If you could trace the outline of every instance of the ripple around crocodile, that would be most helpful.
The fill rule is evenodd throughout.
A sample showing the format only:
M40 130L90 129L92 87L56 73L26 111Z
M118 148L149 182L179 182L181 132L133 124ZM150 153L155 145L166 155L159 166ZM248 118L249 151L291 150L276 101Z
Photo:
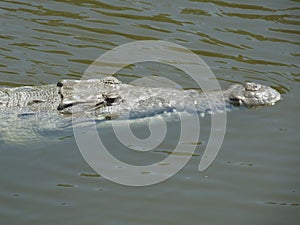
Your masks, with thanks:
M25 133L30 137L30 132L37 133L41 130L52 129L61 126L61 122L72 116L83 118L95 118L101 120L143 118L166 112L177 112L212 113L231 109L240 106L250 107L253 108L266 105L273 105L282 98L280 94L273 88L255 83L235 84L225 90L202 93L195 90L187 90L167 88L134 86L129 84L125 84L114 77L108 77L101 79L79 80L63 80L55 84L33 87L27 86L15 88L0 88L0 94L1 136L7 139L11 139L11 134L16 138ZM39 127L32 127L31 123L36 116L46 124L39 123Z

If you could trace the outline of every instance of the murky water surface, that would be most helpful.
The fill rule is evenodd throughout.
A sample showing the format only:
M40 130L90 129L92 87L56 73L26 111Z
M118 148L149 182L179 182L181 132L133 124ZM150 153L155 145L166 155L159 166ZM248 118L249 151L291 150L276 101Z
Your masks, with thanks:
M300 4L298 0L253 1L229 0L220 1L192 0L188 1L172 0L153 1L139 0L85 1L73 0L45 1L21 1L5 0L0 2L0 86L11 87L26 85L38 85L54 83L61 79L80 79L85 70L95 59L108 50L128 42L144 40L163 40L180 44L196 53L209 65L224 89L233 83L252 81L272 86L282 93L283 100L273 107L266 107L254 110L238 110L228 114L226 136L219 154L211 167L202 173L198 172L198 164L207 143L210 129L209 116L201 120L201 134L198 142L194 143L196 150L188 164L177 174L165 182L152 186L137 188L122 186L106 180L90 168L81 155L72 134L53 134L45 142L22 145L12 144L1 145L0 170L0 220L1 224L140 224L295 224L300 218L300 190L299 171L300 167L299 140L299 88ZM118 77L125 82L151 75L172 79L185 88L193 88L194 84L189 76L170 66L152 63L138 63L120 71ZM112 149L114 155L125 161L138 164L148 163L167 157L174 148L174 141L178 137L177 124L170 123L169 137L174 137L165 142L157 149L144 156L122 148ZM138 127L136 133L142 137L149 135L149 130ZM109 131L103 129L107 144L113 146Z

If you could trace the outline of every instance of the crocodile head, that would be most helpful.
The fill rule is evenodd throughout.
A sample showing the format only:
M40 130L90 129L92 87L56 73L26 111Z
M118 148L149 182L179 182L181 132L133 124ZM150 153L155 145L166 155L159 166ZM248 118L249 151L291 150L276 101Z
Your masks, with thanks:
M238 84L234 85L229 88L229 102L234 105L243 105L250 108L255 107L253 108L265 105L273 105L282 98L279 92L274 89L270 87L259 84L252 82L248 82L243 85Z

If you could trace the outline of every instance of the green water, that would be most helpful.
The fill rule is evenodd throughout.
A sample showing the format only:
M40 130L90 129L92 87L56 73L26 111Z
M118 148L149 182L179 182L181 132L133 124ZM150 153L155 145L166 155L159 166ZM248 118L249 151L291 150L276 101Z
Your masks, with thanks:
M90 64L103 53L117 46L134 41L147 40L162 40L177 43L191 50L205 60L224 89L233 83L252 81L272 86L282 93L283 100L274 106L250 110L238 110L228 114L226 135L219 154L209 169L200 174L198 165L208 140L210 125L209 117L201 120L201 133L195 153L185 167L169 180L152 186L136 188L118 185L103 178L90 168L80 153L72 135L52 134L48 141L24 145L8 144L0 148L0 224L20 224L107 224L265 224L296 224L300 217L300 190L299 171L300 167L299 140L299 62L300 6L299 1L276 0L272 1L211 1L201 0L179 1L144 1L140 0L86 1L69 0L55 1L5 1L0 2L0 86L10 87L56 83L59 79L79 79ZM170 66L152 63L139 63L120 71L118 77L127 83L135 78L151 75L172 78L184 88L193 88L194 84L189 76ZM144 157L116 148L112 151L121 159L134 162L148 162L168 156L174 145L173 141L164 141L160 148ZM176 124L171 125L170 136L177 137ZM144 129L138 131L141 136L147 136L150 130ZM110 144L109 131L105 131L106 141Z

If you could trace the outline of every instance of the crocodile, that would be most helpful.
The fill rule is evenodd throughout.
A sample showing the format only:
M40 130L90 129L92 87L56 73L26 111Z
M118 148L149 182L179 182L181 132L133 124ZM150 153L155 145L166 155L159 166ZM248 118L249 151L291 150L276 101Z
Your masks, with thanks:
M194 112L202 114L219 112L226 110L230 110L239 106L254 108L266 105L273 105L282 98L280 93L273 88L252 82L231 85L228 89L220 91L202 92L195 90L187 90L172 88L149 87L132 85L123 83L115 77L108 77L101 79L77 80L62 80L55 84L39 86L27 86L12 88L0 88L0 118L1 116L0 139L8 140L19 139L22 134L25 139L33 133L42 133L43 130L54 130L66 126L66 121L70 122L70 118L74 117L85 118L94 118L99 121L105 120L122 119L132 119L152 116L169 112ZM32 127L31 123L39 121L39 126Z

